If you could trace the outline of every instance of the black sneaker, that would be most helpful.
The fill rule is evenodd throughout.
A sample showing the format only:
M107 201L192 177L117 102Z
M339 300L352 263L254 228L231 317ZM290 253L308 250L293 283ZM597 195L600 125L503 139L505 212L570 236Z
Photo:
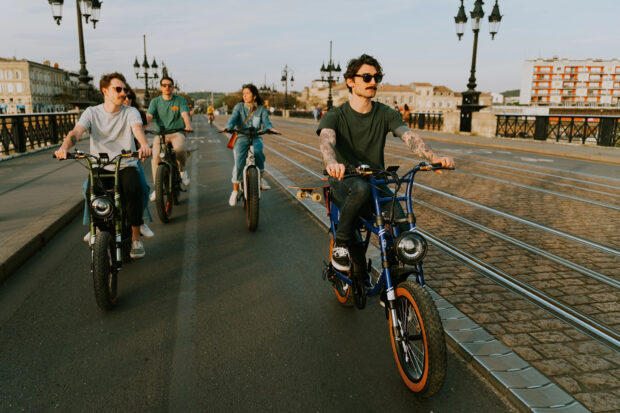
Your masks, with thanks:
M350 257L348 249L345 243L341 243L337 241L334 245L333 249L332 254L331 262L335 269L339 271L350 271Z

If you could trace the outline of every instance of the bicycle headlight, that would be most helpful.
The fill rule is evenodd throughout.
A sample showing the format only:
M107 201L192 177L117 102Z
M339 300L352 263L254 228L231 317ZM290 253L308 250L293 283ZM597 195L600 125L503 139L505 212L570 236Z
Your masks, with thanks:
M113 205L111 201L107 198L103 197L97 197L92 201L91 205L91 209L94 215L100 218L105 218L109 217L112 213L113 209Z
M420 263L426 255L428 245L424 237L416 232L407 231L400 234L395 241L395 246L396 254L400 262L410 265L414 265Z

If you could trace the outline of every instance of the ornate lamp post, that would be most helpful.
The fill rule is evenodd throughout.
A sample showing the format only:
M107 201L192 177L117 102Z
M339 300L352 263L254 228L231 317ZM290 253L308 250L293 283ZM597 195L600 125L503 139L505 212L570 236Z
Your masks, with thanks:
M471 132L471 121L473 112L477 112L485 106L479 104L479 100L480 92L475 90L476 86L475 70L477 53L478 35L480 28L480 21L484 16L484 12L482 8L483 0L475 0L474 10L470 14L472 21L472 28L474 35L473 53L470 77L467 85L468 90L462 93L462 103L459 107L461 111L460 131L465 132ZM489 17L490 33L493 40L498 31L500 22L502 17L499 11L498 0L496 1L491 14ZM459 41L462 38L467 17L464 9L463 0L461 0L461 5L456 16L454 17L456 26L456 31Z
M288 84L290 81L291 87L292 89L294 81L293 73L292 69L289 68L287 64L285 67L282 72L282 76L281 79L282 85L285 89L285 97L284 110L288 109Z
M76 0L76 6L78 26L79 47L80 55L79 85L78 90L80 102L76 102L81 106L86 107L91 104L89 93L91 89L89 82L93 79L88 74L86 67L82 23L82 17L84 17L86 23L89 23L89 17L93 24L94 29L98 21L102 2L98 0ZM53 18L59 26L62 19L62 7L65 0L48 0L51 7Z
M136 57L133 65L137 79L144 79L145 84L144 107L148 107L150 102L149 83L149 79L155 80L159 78L157 71L158 67L155 58L150 66L147 59L146 46L146 40L145 35L143 35L144 51L144 59L142 64L143 72L140 76L140 65ZM149 72L152 68L153 73Z
M332 93L332 87L334 83L338 80L341 69L340 65L335 65L332 59L332 42L330 39L330 56L327 67L323 62L320 70L321 72L321 81L327 82L329 91L327 105L328 110L333 106Z

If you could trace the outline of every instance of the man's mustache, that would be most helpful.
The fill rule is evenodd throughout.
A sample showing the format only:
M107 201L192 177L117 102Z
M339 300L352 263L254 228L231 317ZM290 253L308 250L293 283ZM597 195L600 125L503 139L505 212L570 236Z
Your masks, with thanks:
M376 92L377 88L375 87L374 87L370 86L372 87L367 87L366 90L375 90Z

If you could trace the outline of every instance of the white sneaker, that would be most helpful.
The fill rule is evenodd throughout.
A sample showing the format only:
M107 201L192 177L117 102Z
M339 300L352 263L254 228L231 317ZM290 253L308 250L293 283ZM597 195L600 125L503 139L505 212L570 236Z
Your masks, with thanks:
M83 240L84 242L89 243L90 243L90 235L91 235L90 231L84 235Z
M150 201L154 202L156 199L156 192L153 190L149 197Z
M137 258L141 258L145 256L145 250L142 241L137 240L133 240L130 253L130 257L134 259Z
M267 190L271 189L271 187L268 183L264 178L261 178L261 190Z
M186 187L189 186L190 182L190 180L187 171L182 171L180 175L181 175L182 182Z
M142 224L140 227L140 231L141 235L147 238L151 238L155 235L154 234L151 229L146 225L148 224Z
M233 190L231 193L229 200L229 204L232 208L233 207L236 205L239 192L237 190Z

